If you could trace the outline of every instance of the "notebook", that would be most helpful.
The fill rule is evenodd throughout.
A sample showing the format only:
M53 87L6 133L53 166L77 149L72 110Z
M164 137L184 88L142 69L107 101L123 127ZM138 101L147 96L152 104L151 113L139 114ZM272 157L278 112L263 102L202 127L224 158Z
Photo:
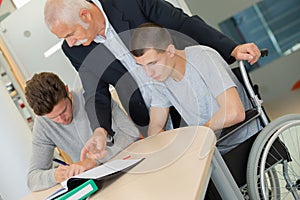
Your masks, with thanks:
M47 200L57 199L63 195L80 186L89 180L93 180L96 186L97 186L97 190L101 188L103 182L127 172L127 171L135 166L145 159L143 158L139 159L130 159L126 160L122 159L118 159L107 162L101 165L89 170L75 176L71 177L65 181L61 183L62 187L46 199Z

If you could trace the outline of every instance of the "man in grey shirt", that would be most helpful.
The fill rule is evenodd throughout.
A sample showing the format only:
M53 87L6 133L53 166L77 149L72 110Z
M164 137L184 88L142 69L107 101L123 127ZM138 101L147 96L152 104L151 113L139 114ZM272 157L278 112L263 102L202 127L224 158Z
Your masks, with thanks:
M154 89L152 93L152 99L150 111L150 122L148 132L149 135L156 134L164 130L165 125L169 111L169 107L172 105L176 108L188 125L202 125L207 126L214 130L218 137L218 132L223 128L231 126L244 120L246 110L250 109L252 106L241 84L237 79L227 64L217 52L212 48L200 45L187 47L183 50L176 49L172 42L172 37L167 30L152 23L147 23L134 30L132 37L131 44L132 53L137 63L143 67L149 77L154 79ZM261 127L258 120L254 120L247 125L238 130L234 136L227 139L218 146L219 152L223 155L259 131Z
M53 73L44 72L39 74L35 74L26 84L25 93L26 98L30 106L37 116L33 128L32 152L28 177L28 186L33 191L43 190L53 186L65 180L70 177L92 168L110 159L119 152L139 138L139 131L125 113L121 109L116 102L112 101L112 127L116 133L114 137L114 144L111 146L106 146L105 154L102 159L96 160L94 155L89 153L87 158L80 155L86 150L84 146L88 141L90 143L95 141L84 106L83 90L81 89L76 91L70 92L63 82ZM68 154L73 162L66 166L63 164L54 169L52 161L55 147L60 148Z

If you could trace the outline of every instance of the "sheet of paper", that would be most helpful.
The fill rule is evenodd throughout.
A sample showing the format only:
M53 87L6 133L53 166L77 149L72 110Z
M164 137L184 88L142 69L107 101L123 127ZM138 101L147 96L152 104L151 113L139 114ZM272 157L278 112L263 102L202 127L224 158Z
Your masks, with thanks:
M118 159L107 162L106 163L92 169L84 172L78 175L69 178L75 178L94 179L99 179L108 175L112 174L116 172L121 171L141 161L143 158L139 159L130 159L128 160ZM67 180L63 182L61 184L64 188L67 184Z

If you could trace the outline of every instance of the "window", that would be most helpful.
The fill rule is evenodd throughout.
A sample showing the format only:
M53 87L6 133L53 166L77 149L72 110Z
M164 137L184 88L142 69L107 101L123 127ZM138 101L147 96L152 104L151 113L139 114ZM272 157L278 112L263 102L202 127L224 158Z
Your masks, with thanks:
M260 59L258 63L254 66L247 66L248 71L252 70L260 66L263 66L282 56L287 55L299 49L300 49L300 0L263 0L229 18L219 24L222 31L239 43L252 42L256 43L259 48L268 48L269 52L269 56L263 59Z

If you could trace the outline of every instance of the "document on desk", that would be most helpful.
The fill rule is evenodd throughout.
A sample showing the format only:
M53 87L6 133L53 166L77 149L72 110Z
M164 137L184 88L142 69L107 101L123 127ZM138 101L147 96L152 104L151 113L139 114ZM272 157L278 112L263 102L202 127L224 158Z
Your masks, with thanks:
M99 166L84 172L78 175L71 177L65 181L61 182L62 187L57 191L48 197L47 200L50 200L55 199L61 196L83 184L88 180L94 180L97 185L100 186L104 181L127 172L127 171L135 166L145 159L143 158L139 159L118 159L107 162Z
M84 172L78 175L71 177L65 181L60 184L64 187L65 187L70 179L91 179L98 180L107 179L111 177L112 176L117 175L120 173L125 172L133 167L139 163L144 159L142 158L140 159L132 159L126 160L122 159L118 159L107 162L99 166Z

